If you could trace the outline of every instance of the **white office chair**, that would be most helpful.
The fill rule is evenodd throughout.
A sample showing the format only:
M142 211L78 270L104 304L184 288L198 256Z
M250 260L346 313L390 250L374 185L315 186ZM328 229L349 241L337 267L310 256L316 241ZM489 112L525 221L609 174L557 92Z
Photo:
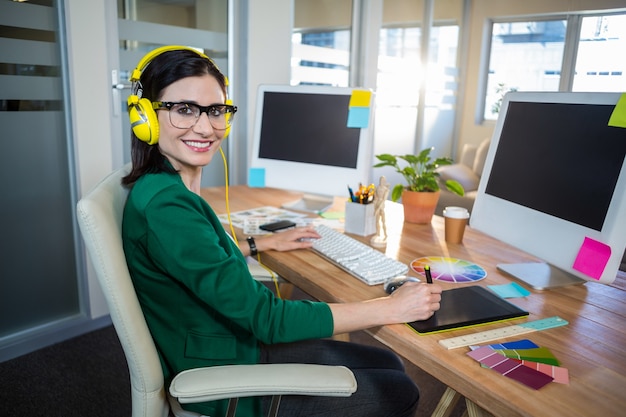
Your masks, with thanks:
M128 270L122 246L121 229L123 210L128 192L121 184L120 180L128 171L128 166L109 175L77 204L78 222L89 254L109 307L111 318L125 354L130 373L133 417L164 417L170 415L191 417L199 414L182 410L180 404L226 399L230 399L228 416L234 416L238 398L253 396L273 396L270 415L276 415L281 395L349 396L356 391L356 381L351 371L345 367L297 364L241 365L208 367L188 370L176 375L170 386L168 396L165 391L163 375L157 352L140 307Z

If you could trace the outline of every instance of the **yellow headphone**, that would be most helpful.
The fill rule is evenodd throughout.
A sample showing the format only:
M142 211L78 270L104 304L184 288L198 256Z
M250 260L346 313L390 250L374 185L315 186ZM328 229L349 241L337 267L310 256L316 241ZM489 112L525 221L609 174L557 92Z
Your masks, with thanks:
M194 52L202 57L213 61L206 55L192 48L176 45L159 47L145 55L139 62L133 71L129 80L133 83L133 93L127 99L129 117L132 131L138 139L145 142L149 145L153 145L157 143L159 138L159 129L158 118L150 100L146 98L141 98L137 95L139 88L139 81L143 71L153 59L164 52L176 50L186 50ZM230 133L230 126L225 133L224 138ZM232 100L227 100L225 104L232 104ZM228 85L228 80L225 76L226 85Z

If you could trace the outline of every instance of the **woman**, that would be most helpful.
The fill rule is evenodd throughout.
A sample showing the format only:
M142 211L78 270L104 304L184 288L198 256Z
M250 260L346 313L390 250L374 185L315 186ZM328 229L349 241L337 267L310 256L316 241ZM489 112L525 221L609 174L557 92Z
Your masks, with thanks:
M147 322L159 352L166 383L179 371L196 367L229 364L289 362L345 365L353 369L358 385L358 391L349 398L284 397L280 409L281 416L413 416L420 396L417 388L404 372L401 361L390 351L352 344L319 339L374 326L426 319L439 308L441 287L408 282L390 296L359 303L330 304L300 300L281 300L250 276L245 258L252 251L245 242L240 249L227 234L213 211L200 194L202 168L210 162L218 150L233 119L235 108L226 104L226 80L212 61L202 54L182 48L159 53L144 64L138 82L143 104L155 109L156 116L132 115L150 110L135 108L138 97L130 100L131 122L138 123L147 118L159 125L150 127L155 135L147 142L141 129L133 131L131 172L122 182L131 189L126 205L123 220L124 249L131 275ZM319 237L311 228L299 228L256 240L256 250L290 250L310 247L311 243L300 239ZM258 398L240 399L238 416L258 416L267 405ZM219 401L184 407L213 417L223 415L226 403Z

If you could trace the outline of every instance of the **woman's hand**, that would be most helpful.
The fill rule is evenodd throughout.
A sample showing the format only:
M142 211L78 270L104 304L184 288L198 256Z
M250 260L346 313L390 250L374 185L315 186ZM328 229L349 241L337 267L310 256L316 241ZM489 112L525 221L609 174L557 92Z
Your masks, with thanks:
M425 320L431 317L440 307L442 287L437 284L427 284L409 281L392 293L389 297L394 305L392 320L399 322L409 322L419 320Z
M255 240L257 248L260 252L268 250L287 251L297 249L310 248L313 244L313 240L320 238L320 235L315 231L313 227L299 227L261 237Z
M381 325L410 322L429 319L440 307L442 287L437 284L428 284L417 282L407 282L389 296L360 302L330 304L334 322L334 334L340 334Z

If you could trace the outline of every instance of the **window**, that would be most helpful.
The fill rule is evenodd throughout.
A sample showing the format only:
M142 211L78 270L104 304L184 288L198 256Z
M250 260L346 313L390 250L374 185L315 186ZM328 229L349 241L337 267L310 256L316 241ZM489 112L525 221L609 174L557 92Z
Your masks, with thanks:
M350 58L352 19L352 0L294 0L294 30L292 34L291 85L323 85L345 87L350 85Z
M491 29L490 46L485 73L484 92L479 107L478 122L496 119L503 96L510 91L626 91L626 58L623 53L626 48L626 14L617 14L585 16L573 14L560 18L537 18L533 20L515 21L493 21Z
M305 84L310 85L326 85L344 87L349 86L350 30L337 30L335 31L326 31L302 33L293 33L292 38L292 58L291 85Z
M379 105L418 106L420 84L423 77L420 49L421 28L417 27L407 27L405 28L381 28L379 42L378 72L377 83L377 101Z
M626 15L599 16L592 16L583 18L578 43L578 51L573 82L573 91L604 91L608 92L621 91L626 91L626 49Z
M491 46L484 111L484 120L496 120L501 102L505 93L509 91L558 91L561 68L563 57L567 24L566 20L551 20L547 21L530 21L494 23L492 27Z

